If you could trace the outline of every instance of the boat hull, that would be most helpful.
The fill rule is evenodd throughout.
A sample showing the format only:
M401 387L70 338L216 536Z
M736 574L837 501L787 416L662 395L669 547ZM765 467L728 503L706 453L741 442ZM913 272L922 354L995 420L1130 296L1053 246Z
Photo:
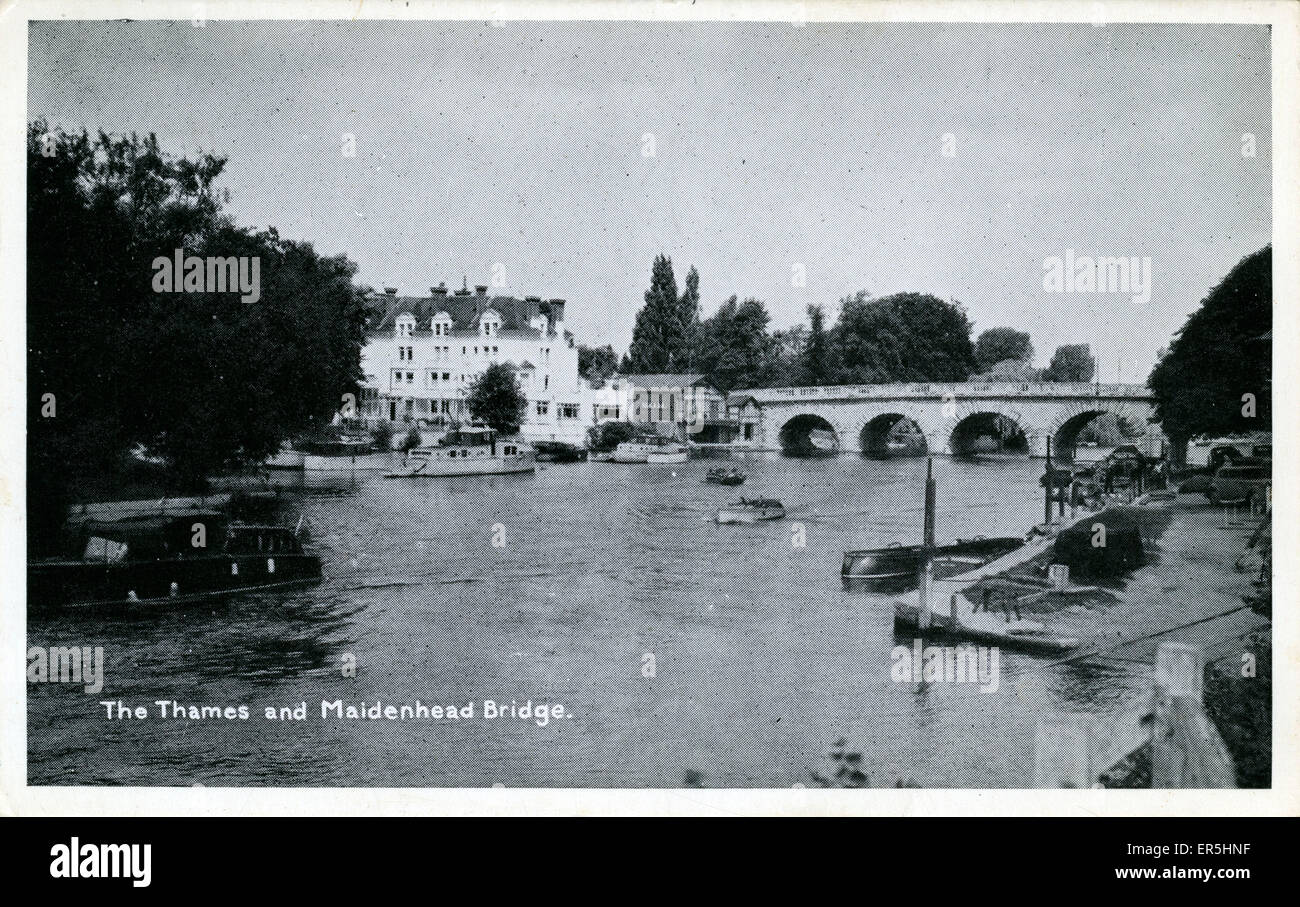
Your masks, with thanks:
M318 582L321 578L320 558L315 555L278 552L274 554L220 555L196 558L172 558L104 564L82 561L38 561L28 565L28 606L34 610L121 605L132 607L146 605L175 604L207 598Z
M918 570L921 564L922 546L914 545L845 552L840 573L845 584L860 590L893 593L916 587ZM935 548L932 558L935 578L942 579L960 574L978 567L1021 547L1024 543L1021 538L995 538L964 541Z
M688 459L688 455L686 451L666 453L652 453L648 454L645 461L649 464L665 465L686 463Z
M757 508L753 509L731 508L722 508L717 511L716 520L719 524L749 524L780 519L785 516L785 508Z
M387 451L349 456L329 456L305 454L302 469L311 472L334 472L375 471L391 469L393 460L392 454Z
M385 473L386 478L431 478L529 473L534 472L536 468L534 459L530 457L525 459L506 459L496 457L492 458L438 461L427 462L421 467L404 468Z

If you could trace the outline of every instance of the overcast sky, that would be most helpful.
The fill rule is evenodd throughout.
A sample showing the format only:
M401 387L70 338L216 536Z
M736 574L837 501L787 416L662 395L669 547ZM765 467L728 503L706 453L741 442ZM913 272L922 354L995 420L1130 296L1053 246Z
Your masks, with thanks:
M1031 333L1040 365L1060 343L1089 342L1100 356L1102 380L1142 380L1172 333L1234 262L1271 241L1270 36L1266 26L663 24L226 23L210 21L201 29L185 23L32 23L28 115L65 128L156 133L166 150L226 154L232 214L246 226L267 226L358 262L360 281L420 295L439 282L490 283L494 262L503 265L507 293L567 297L569 326L581 342L626 347L656 253L671 255L680 283L695 264L706 316L731 294L764 299L778 328L800 322L810 301L834 307L845 294L921 291L964 303L977 331L1006 324ZM1128 295L1051 294L1043 290L1043 260L1067 251L1152 258L1151 302L1135 305ZM356 158L341 154L342 134L356 135ZM1242 134L1256 136L1256 157L1242 156ZM791 285L795 264L804 265L806 287ZM943 135L951 134L955 156L943 155Z

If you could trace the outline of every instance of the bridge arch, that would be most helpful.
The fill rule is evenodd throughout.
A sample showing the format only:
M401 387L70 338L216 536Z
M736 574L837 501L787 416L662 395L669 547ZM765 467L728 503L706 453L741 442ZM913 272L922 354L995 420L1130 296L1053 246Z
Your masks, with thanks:
M1045 435L1052 439L1053 456L1066 461L1073 460L1076 455L1078 438L1083 429L1100 417L1108 415L1116 417L1122 429L1132 436L1132 440L1123 443L1141 444L1149 433L1148 421L1152 413L1150 405L1137 405L1105 401L1072 404L1059 413L1046 428Z
M900 456L923 456L928 452L930 444L919 413L912 411L907 407L899 407L888 411L869 415L859 422L856 432L859 451L865 456L877 458Z
M1033 447L1033 440L1037 434L1024 417L1016 412L1002 407L974 405L962 408L953 418L951 426L947 432L946 450L953 455L960 456L988 453L1030 454Z
M814 411L801 411L782 419L778 432L778 439L782 452L788 455L806 456L832 452L819 447L812 440L812 431L831 432L835 437L835 450L842 449L844 433L841 427L825 416Z

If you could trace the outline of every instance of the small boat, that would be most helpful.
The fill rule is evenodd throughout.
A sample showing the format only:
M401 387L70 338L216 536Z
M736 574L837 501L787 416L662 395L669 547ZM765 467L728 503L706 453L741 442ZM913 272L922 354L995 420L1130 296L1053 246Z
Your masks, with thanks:
M591 451L588 456L588 460L592 462L601 462L606 463L611 462L615 462L615 453L611 451Z
M619 463L647 463L651 454L674 454L678 451L685 453L685 448L670 438L655 436L651 436L621 443L615 450L613 460ZM660 460L657 462L685 462L684 456L681 460Z
M274 525L261 525L229 521L223 514L196 510L185 514L173 513L108 521L89 520L77 526L73 549L78 555L33 560L28 563L28 604L35 609L125 605L129 607L180 603L248 591L275 589L321 580L320 557L305 552L294 530Z
M338 472L380 470L391 468L392 456L390 451L379 449L371 438L343 438L338 440L309 442L300 446L304 455L302 468L306 471Z
M921 545L896 545L888 547L844 552L841 573L844 583L854 588L882 592L899 592L915 587L923 550ZM1021 547L1025 541L1019 537L978 538L935 547L932 557L935 579L943 579L975 569Z
M717 510L716 521L721 524L750 523L780 519L786 515L785 508L779 500L763 498L749 499L743 498L737 501Z
M678 444L663 445L660 449L649 452L646 457L646 463L651 464L678 464L688 462L688 448Z
M828 430L814 429L809 432L809 442L817 449L824 452L834 452L838 450L838 439L835 433Z
M734 468L728 469L718 467L709 469L703 481L709 483L733 486L742 484L746 478L746 474Z
M517 440L499 440L495 431L480 427L468 427L446 434L438 447L416 447L407 452L401 468L385 473L388 478L411 478L509 474L535 471L535 452L529 445Z
M535 441L532 446L536 452L536 461L564 463L585 461L588 457L588 451L584 448L563 442L551 441Z

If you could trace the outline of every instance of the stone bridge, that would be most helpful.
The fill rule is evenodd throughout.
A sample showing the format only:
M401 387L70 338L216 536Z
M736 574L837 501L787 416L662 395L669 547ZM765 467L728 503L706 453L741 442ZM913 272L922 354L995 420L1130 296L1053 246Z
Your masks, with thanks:
M911 420L914 440L919 430L929 453L968 453L993 440L1009 442L1034 456L1045 456L1047 439L1051 438L1053 453L1072 459L1078 432L1100 414L1113 413L1144 435L1135 443L1147 453L1159 454L1163 438L1158 426L1151 423L1153 405L1151 392L1142 384L1008 383L927 383L771 388L737 392L752 398L759 418L755 444L772 449L789 445L789 439L815 429L834 431L841 450L867 451L880 444L901 419Z

